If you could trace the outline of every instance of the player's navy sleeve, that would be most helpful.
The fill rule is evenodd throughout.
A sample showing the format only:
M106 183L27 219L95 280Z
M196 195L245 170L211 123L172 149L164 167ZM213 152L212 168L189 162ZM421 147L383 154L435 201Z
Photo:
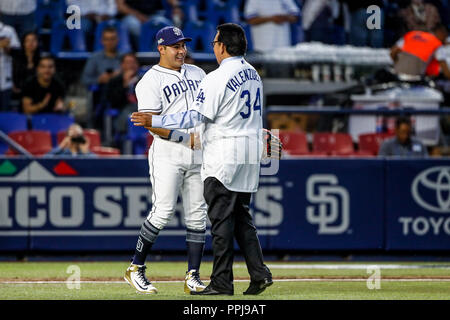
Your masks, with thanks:
M152 128L178 129L185 129L192 128L204 122L206 122L206 118L202 114L195 110L189 110L187 111L160 116L154 115L152 117Z

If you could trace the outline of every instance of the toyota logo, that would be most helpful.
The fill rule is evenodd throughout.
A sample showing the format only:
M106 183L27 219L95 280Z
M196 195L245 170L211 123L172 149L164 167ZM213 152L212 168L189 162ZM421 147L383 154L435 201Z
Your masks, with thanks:
M412 195L417 204L427 210L440 213L450 213L450 167L446 166L440 167L433 167L423 171L417 175L412 184L411 189Z

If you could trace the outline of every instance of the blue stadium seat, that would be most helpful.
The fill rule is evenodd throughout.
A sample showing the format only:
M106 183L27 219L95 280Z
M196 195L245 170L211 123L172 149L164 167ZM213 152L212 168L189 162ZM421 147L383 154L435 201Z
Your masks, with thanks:
M127 140L131 141L132 145L132 150L133 154L145 154L146 150L148 146L148 134L149 134L148 130L143 127L138 126L134 126L134 125L130 120L128 123L128 132L126 138Z
M49 114L37 114L32 116L31 121L33 130L46 130L51 132L52 136L52 140L53 146L57 146L57 135L60 131L68 129L70 125L74 123L74 119L72 115Z
M244 22L241 22L240 24L242 27L244 29L247 40L247 52L252 52L253 50L253 46L250 25Z
M193 21L198 21L205 17L206 16L206 12L199 11L200 4L200 0L187 0L182 2L182 8L185 15L185 19L186 23Z
M157 51L157 46L155 41L155 37L158 30L164 27L168 26L168 24L161 20L157 19L153 19L146 22L141 26L141 33L139 41L139 52L152 51Z
M66 9L66 0L37 0L37 4L35 14L36 27L38 31L41 29L44 23L46 17L48 17L51 22L64 20L64 17Z
M20 131L27 130L27 116L23 114L12 112L4 112L0 113L0 130L7 134L12 131Z
M110 144L117 140L120 140L120 134L115 131L117 131L114 125L114 119L120 114L120 110L116 109L110 107L110 102L102 102L97 105L95 111L96 111L95 116L98 118L103 116L103 134L105 143L109 145Z
M94 44L93 49L95 51L102 50L103 46L101 42L102 33L105 28L110 26L114 27L117 31L119 39L118 48L119 53L127 53L132 51L129 35L127 30L125 26L118 20L113 19L111 20L103 21L98 24L95 30Z
M50 44L50 50L51 54L56 55L64 49L64 40L68 37L70 44L70 52L86 52L86 46L84 32L80 29L68 29L64 21L55 21L52 25Z
M167 0L163 0L165 1L161 1L161 2L163 6L164 13L164 17L169 20L172 20L172 7ZM182 3L181 2L183 2L186 0L182 1L179 2L182 7Z
M23 131L27 130L27 117L26 115L13 112L2 112L0 115L0 129L4 134L8 134L13 131ZM8 148L7 144L1 141L0 142L0 154L4 154Z
M240 17L240 6L241 0L229 0L223 1L214 0L206 2L207 6L206 12L208 21L214 25L217 25L221 23L226 23L230 22L239 24L241 20Z
M185 26L183 30L184 36L193 38L191 42L187 42L187 46L189 51L193 52L198 51L196 52L212 53L213 49L210 43L214 38L216 33L215 28L208 20L203 22L199 21L189 21ZM201 43L202 50L197 49L197 43Z

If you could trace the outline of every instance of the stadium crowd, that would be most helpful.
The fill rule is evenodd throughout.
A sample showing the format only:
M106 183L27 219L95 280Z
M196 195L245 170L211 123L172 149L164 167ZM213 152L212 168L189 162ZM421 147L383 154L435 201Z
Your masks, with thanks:
M161 0L148 1L137 0L1 0L0 8L0 112L24 114L28 117L26 128L35 130L32 125L31 117L40 114L53 114L70 117L70 103L65 99L68 85L62 81L53 56L67 48L75 52L91 52L81 73L81 82L92 95L93 111L89 122L104 137L107 116L114 119L111 124L115 142L109 144L123 149L119 141L138 136L148 142L142 135L129 132L128 114L136 108L136 97L133 88L142 75L142 69L135 53L142 51L155 51L151 33L165 25L173 25L183 29L184 33L194 38L190 51L205 52L209 49L209 30L215 30L215 25L222 22L236 22L243 25L250 40L249 49L254 52L262 52L303 42L321 42L325 44L363 46L374 48L401 48L405 41L403 37L412 31L432 34L439 27L441 31L450 26L450 0L362 0L358 1L340 0ZM81 22L80 29L72 30L67 40L61 32L60 24L64 29L75 5L79 10ZM371 12L379 12L376 29L368 28L366 21ZM116 154L120 151L105 148L105 154ZM442 65L444 76L450 76L450 70ZM440 37L439 47L445 44L445 38ZM299 118L293 117L286 120L292 122ZM370 6L374 11L366 11ZM284 123L280 127L290 127Z

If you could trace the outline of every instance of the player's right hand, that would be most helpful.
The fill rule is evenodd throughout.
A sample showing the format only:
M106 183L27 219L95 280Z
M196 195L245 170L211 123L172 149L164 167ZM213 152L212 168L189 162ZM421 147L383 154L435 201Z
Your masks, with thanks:
M142 126L146 128L151 128L152 124L152 115L148 113L138 112L133 112L130 119L134 124L136 126Z

